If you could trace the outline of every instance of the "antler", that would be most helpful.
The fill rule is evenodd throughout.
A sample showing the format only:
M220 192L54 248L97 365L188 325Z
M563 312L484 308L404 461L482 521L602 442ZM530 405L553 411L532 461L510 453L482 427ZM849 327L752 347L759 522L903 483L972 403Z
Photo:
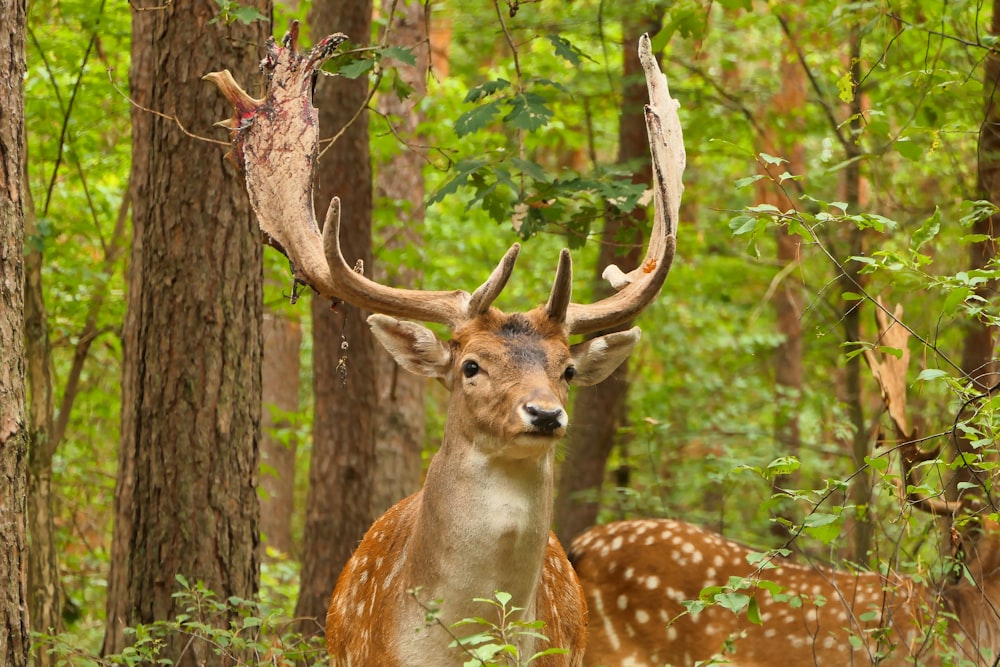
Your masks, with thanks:
M670 96L668 85L652 52L650 38L644 34L639 39L639 58L646 77L650 103L644 108L652 162L654 209L654 223L645 257L639 267L627 274L615 265L607 266L602 275L619 292L593 304L570 304L567 317L571 333L586 333L602 330L634 319L658 294L669 272L675 251L680 202L683 189L682 176L686 163L683 135L678 114L679 102Z
M252 206L269 241L289 258L296 278L325 296L342 299L374 312L455 326L488 310L508 281L521 246L513 244L488 279L472 294L462 291L424 291L387 287L370 280L351 267L344 257L339 243L340 199L333 198L320 233L313 203L313 166L317 160L318 114L312 103L312 83L318 69L348 37L340 33L324 38L305 55L297 52L298 24L294 21L280 46L271 38L261 66L267 77L267 96L261 100L250 97L235 81L228 70L208 74L204 78L215 83L234 106L234 118L220 124L233 131L234 157L245 173ZM561 255L557 277L547 307L553 321L564 322L571 333L593 332L632 319L656 297L667 275L673 256L685 158L676 100L670 98L665 79L653 57L648 36L640 38L640 57L647 76L650 100L645 112L653 164L656 217L646 258L640 267L628 274L611 265L604 274L620 292L591 306L570 303L571 267L568 254Z
M349 265L343 255L339 242L340 202L335 196L329 207L321 234L318 227L313 201L313 166L317 160L318 114L312 103L313 78L321 66L348 37L339 33L326 37L305 54L298 53L298 23L294 21L280 45L270 38L261 67L267 77L267 95L262 101L250 97L235 81L228 70L208 74L204 78L215 83L235 108L234 118L221 124L233 130L235 158L246 175L247 189L261 228L273 244L289 258L296 278L326 297L343 299L365 309L404 318L455 325L488 309L509 279L520 247L516 244L510 248L488 279L472 294L462 291L426 291L391 288L367 279Z
M916 432L908 425L906 405L906 379L910 356L908 344L911 332L900 322L904 310L900 304L896 304L891 321L882 299L878 296L875 312L876 323L879 333L880 346L901 350L900 356L883 353L877 355L873 350L865 350L864 356L881 390L883 401L894 425L897 438L901 444L899 449L905 489L899 489L908 502L919 509L937 516L953 516L961 507L960 503L928 497L914 490L919 486L919 481L915 479L914 465L938 458L940 447L927 451L921 449L916 442Z

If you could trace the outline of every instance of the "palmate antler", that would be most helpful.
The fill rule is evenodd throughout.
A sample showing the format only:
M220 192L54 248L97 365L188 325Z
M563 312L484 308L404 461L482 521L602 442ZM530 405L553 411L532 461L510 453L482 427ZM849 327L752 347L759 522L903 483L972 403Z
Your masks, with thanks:
M899 448L904 488L900 490L903 497L914 507L937 516L953 516L961 507L961 503L929 497L914 490L920 486L914 471L916 465L940 457L940 446L930 450L923 450L919 447L915 430L908 422L906 398L907 392L907 372L911 354L908 347L910 332L901 322L903 312L902 305L896 304L891 320L880 296L876 304L875 315L878 331L879 346L899 350L899 355L885 353L877 354L872 350L865 350L864 355L872 373L880 387L882 398L894 426L896 436L900 444Z
M313 175L319 138L318 115L312 104L312 80L319 68L347 38L340 33L324 38L304 55L297 50L298 24L294 22L280 45L272 39L267 43L267 54L261 65L267 79L267 96L260 100L248 96L227 71L210 73L205 78L215 83L235 108L235 117L224 124L234 132L234 156L245 172L250 199L262 229L289 258L297 278L324 296L342 299L373 312L422 321L443 323L454 327L488 310L509 279L520 247L514 243L487 280L471 294L464 291L425 291L387 287L363 277L345 260L339 244L340 202L334 197L320 233L313 204ZM570 302L571 269L568 251L561 254L553 291L546 305L553 320L565 323L570 333L592 333L632 319L657 296L668 274L674 253L685 156L676 100L670 97L667 83L652 54L648 36L640 39L640 56L649 84L650 103L645 110L653 167L655 220L645 259L637 269L626 274L612 265L603 274L619 292L591 305Z

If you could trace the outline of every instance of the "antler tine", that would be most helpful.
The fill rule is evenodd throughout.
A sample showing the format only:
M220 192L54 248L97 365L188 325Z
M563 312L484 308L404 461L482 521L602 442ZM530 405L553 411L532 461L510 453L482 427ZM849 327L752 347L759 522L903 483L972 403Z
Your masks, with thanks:
M670 96L668 85L653 54L649 37L644 34L639 41L639 58L646 77L650 103L644 108L652 162L654 207L654 223L645 257L639 267L627 274L614 265L608 266L602 275L619 292L594 304L569 304L567 320L571 333L586 333L603 330L633 319L656 298L667 276L674 256L681 195L683 190L682 177L686 162L682 131L677 111L680 103Z
M520 250L520 244L515 243L508 250L489 278L472 294L465 309L463 317L475 317L486 312L505 287L510 277Z
M570 253L567 249L563 249L560 254L555 277L549 299L546 306L546 311L550 320L560 324L565 322L572 293L572 262Z
M491 305L511 274L518 248L510 249L488 280L472 295L464 291L426 291L391 288L367 279L347 263L339 243L340 203L335 197L329 207L322 235L319 230L313 203L313 174L319 138L318 115L312 104L312 84L315 73L348 37L338 33L320 40L306 55L297 51L298 24L294 22L281 44L269 39L262 67L267 79L267 95L262 101L249 97L227 73L209 73L205 78L215 83L237 110L233 119L225 124L233 133L235 158L245 173L248 193L262 231L289 257L296 277L325 297L342 299L367 310L389 315L456 326Z

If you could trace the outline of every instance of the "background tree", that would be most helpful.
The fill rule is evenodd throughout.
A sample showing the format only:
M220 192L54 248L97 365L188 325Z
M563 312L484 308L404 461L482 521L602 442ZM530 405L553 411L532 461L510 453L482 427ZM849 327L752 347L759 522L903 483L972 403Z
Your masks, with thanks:
M260 485L262 492L260 528L266 547L289 555L293 549L292 527L295 508L295 483L297 440L295 417L299 409L300 355L302 334L300 322L281 303L265 306L262 330L263 349L262 372L262 428Z
M181 611L172 593L178 589L177 576L200 582L221 597L253 598L258 588L258 504L256 489L260 420L261 250L252 213L233 167L224 161L220 146L187 134L180 126L205 131L226 114L223 101L207 96L199 77L225 61L249 79L270 26L270 2L254 4L265 21L218 21L216 4L206 1L180 8L172 6L134 12L132 90L134 98L132 195L134 236L125 367L116 543L122 556L111 568L126 568L123 587L112 589L109 601L107 651L122 649L121 627L171 618ZM222 661L205 645L189 646L185 637L171 637L167 653L181 665Z
M880 404L876 386L854 361L866 349L888 354L869 320L874 293L905 306L905 325L912 330L911 411L932 438L954 424L958 407L977 395L968 374L994 357L993 344L966 346L969 322L991 331L998 322L994 300L995 258L971 266L970 252L988 239L994 211L985 181L990 157L984 100L991 100L992 14L982 3L851 4L819 2L773 5L737 0L678 0L664 8L655 43L681 108L689 160L678 254L666 288L638 323L645 335L630 364L628 397L609 429L613 446L582 498L599 520L665 514L708 526L755 546L782 546L791 538L770 533L777 486L797 549L825 561L851 560L932 576L947 566L938 551L938 527L897 502L894 447L873 448ZM446 289L481 283L494 257L516 239L528 245L501 308L529 308L546 292L557 248L572 245L577 268L576 296L590 299L605 219L631 218L644 186L630 182L636 165L619 162L625 43L637 29L613 6L593 0L540 8L537 3L446 4L436 8L431 28L446 27L449 61L436 61L425 98L410 94L404 116L387 118L394 128L422 113L414 133L394 136L379 113L406 91L396 71L411 59L399 50L388 9L374 20L389 31L372 50L353 53L336 65L376 92L367 105L373 170L379 179L394 156L421 153L424 248L389 249L384 242L416 206L379 189L374 214L379 236L366 270L424 269L423 288ZM131 131L147 136L155 116L147 111L128 118L129 101L114 91L131 65L133 95L151 110L176 113L151 97L154 47L139 26L158 12L137 5L38 1L30 5L26 91L31 186L39 214L28 245L40 249L56 422L65 418L65 434L52 460L53 525L66 599L73 646L93 647L103 632L104 597L122 600L125 568L108 566L128 561L129 540L110 542L111 499L128 509L137 470L126 456L116 472L115 444L139 433L141 292L123 292L121 263L104 270L128 178ZM993 473L984 457L994 452L996 414L991 400L976 399L957 421L972 466L956 476L949 459L924 464L924 479L966 491ZM321 614L339 567L324 555L326 574L300 576L295 556L263 564L263 600L289 614L301 579L317 588L314 614ZM342 459L350 483L317 465L313 499L343 493L359 503L354 536L329 540L346 555L371 518L361 518L374 472L364 458ZM787 323L801 328L801 387L788 406L777 405L781 348L790 337L770 297L793 285L803 300ZM349 423L364 411L341 401L371 375L359 356L363 340L348 332L348 387L320 420ZM96 296L106 295L70 411L61 407ZM143 247L145 218L139 215L128 268L136 285L159 247ZM433 384L427 390L425 461L440 433L443 397ZM314 338L331 359L326 375L336 385L342 329ZM241 3L199 5L219 31L239 13ZM225 66L255 66L254 37L245 50L188 76ZM795 72L806 81L806 95L775 111ZM308 457L301 456L296 472L296 502L305 507ZM312 364L303 364L303 429L309 425ZM323 121L323 137L332 137L361 106L364 92L341 121ZM361 191L323 178L321 199ZM783 415L797 420L799 452L783 438ZM780 252L781 240L800 240L793 268ZM870 549L851 534L857 520L871 526ZM341 510L316 504L312 519L333 522ZM205 135L221 106L187 129ZM141 39L129 64L133 13ZM149 165L148 147L135 144L135 164ZM290 524L294 543L305 537L298 514ZM592 415L578 406L570 415L577 428ZM313 2L282 10L303 20ZM374 39L337 24L363 46ZM343 136L322 162L348 150ZM212 106L219 98L202 88L200 105ZM653 3L638 3L631 14L657 11ZM802 167L767 158L793 159L801 148ZM341 81L320 77L319 92ZM94 34L90 66L80 67ZM360 210L345 204L345 225ZM305 352L313 339L303 319ZM764 130L775 134L776 145L763 143ZM628 471L610 483L607 471ZM563 482L574 481L570 459ZM967 348L978 360L961 362ZM634 239L614 238L621 249Z
M376 426L378 415L374 373L374 343L363 312L345 303L332 305L319 298L312 301L313 325L313 375L314 419L299 595L296 610L300 628L307 633L321 633L330 595L342 568L372 521ZM367 272L372 268L371 236L372 180L368 143L368 116L364 110L368 96L368 78L320 77L313 102L319 110L319 123L324 137L339 136L331 149L321 157L317 170L316 202L318 210L325 211L333 196L341 196L343 216L342 248L349 261L361 260ZM313 36L343 32L357 45L370 40L372 5L370 0L350 3L314 4L308 18Z
M0 577L5 583L0 594L0 661L12 667L27 666L30 642L28 613L26 509L28 429L25 396L23 245L24 239L24 138L25 4L22 0L4 0L0 6L0 96L4 111L0 118Z
M573 425L568 435L567 454L559 480L554 520L560 540L566 544L576 535L595 523L599 507L598 499L611 449L619 442L619 429L627 423L628 366L626 362L608 378L594 386L579 388L573 403ZM652 182L648 143L642 109L647 96L646 86L637 54L638 36L644 33L655 35L660 27L661 11L655 8L647 15L627 20L626 37L622 45L624 87L622 94L618 138L618 163L632 175L632 183L647 186ZM594 294L608 296L612 290L600 274L604 267L615 264L627 271L633 269L640 261L647 225L647 211L640 207L627 214L608 207L594 279ZM619 330L631 328L633 322L622 324ZM618 482L625 487L627 478Z
M374 268L376 279L394 285L418 286L423 278L421 257L426 256L423 240L425 186L422 170L426 158L420 145L427 139L419 127L427 118L420 105L427 96L427 77L430 64L429 8L416 0L402 3L382 0L381 13L390 17L391 26L387 36L391 45L405 49L415 58L412 64L402 61L392 62L395 91L379 95L376 108L400 141L376 173L374 210L386 218L378 231L381 240L379 259ZM426 421L424 401L425 380L401 369L381 345L374 345L380 414L377 421L374 514L379 515L396 502L419 488L422 474L421 452L425 441Z

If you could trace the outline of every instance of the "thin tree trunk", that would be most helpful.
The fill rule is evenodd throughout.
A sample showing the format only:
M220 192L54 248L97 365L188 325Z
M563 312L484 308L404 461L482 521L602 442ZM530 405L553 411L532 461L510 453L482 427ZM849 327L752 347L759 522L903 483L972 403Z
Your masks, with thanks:
M849 493L853 504L859 509L867 507L871 503L872 480L865 458L869 455L871 444L866 426L862 382L864 376L861 354L845 361L844 396L853 432L851 452L857 474L852 477ZM852 139L861 132L862 114L862 92L858 90L849 107L851 136L846 157L847 166L844 171L844 200L851 211L863 210L867 204L861 168L860 149ZM854 519L853 528L850 532L854 538L853 562L866 562L871 547L874 529L868 511ZM855 302L849 302L841 318L845 342L861 341L861 310ZM867 281L860 271L862 265L857 262L846 262L838 279L842 292L855 292ZM855 27L850 34L850 62L852 81L860 81L861 31ZM863 230L852 227L849 231L849 247L846 257L864 256L865 235Z
M373 370L375 345L363 312L343 302L334 310L322 299L312 299L313 331L314 423L300 589L296 612L301 632L310 634L322 632L329 599L339 573L373 520L373 497L377 395ZM363 260L366 272L372 269L371 233L372 181L368 142L368 115L362 112L318 163L317 209L325 210L334 194L341 197L343 214L341 241L347 261ZM322 137L331 137L346 126L366 101L368 80L321 77L317 83L315 97ZM356 43L365 44L370 40L372 5L370 0L351 3L315 3L309 12L312 35L344 32Z
M280 308L265 313L263 321L262 426L260 486L264 493L261 503L261 530L265 547L289 554L293 551L291 524L294 513L295 465L297 441L294 435L278 435L281 431L289 429L291 424L285 415L297 413L299 409L300 351L302 334L299 322L283 313Z
M258 589L258 503L256 490L260 420L261 256L258 227L235 169L223 158L224 148L186 136L175 121L135 108L133 112L133 210L135 241L125 339L127 364L123 378L122 437L115 532L112 569L106 651L122 650L121 626L172 618L185 608L172 594L178 590L177 575L201 582L223 601L232 596L251 599ZM172 4L134 13L132 91L140 106L175 115L183 126L203 133L232 112L200 82L200 76L225 64L250 80L269 30L269 20L252 24L213 22L219 7L211 0L199 0L179 8ZM165 653L179 665L220 664L228 660L207 646L179 636L169 638ZM254 5L268 17L271 3L260 0ZM223 614L210 621L227 626L233 615Z
M0 0L0 105L4 111L0 115L0 583L0 660L7 667L27 666L30 646L29 601L27 587L28 548L26 534L27 456L29 434L26 419L24 328L24 268L23 264L24 208L23 193L27 186L24 176L24 92L26 9L24 0Z
M420 488L422 466L421 453L425 438L426 420L424 402L425 379L401 369L381 346L375 345L379 419L377 423L374 514L379 515L396 502ZM415 143L423 143L417 131L425 116L417 106L427 93L426 76L429 60L429 47L425 6L416 0L397 4L392 0L382 0L382 13L387 16L395 5L396 11L389 38L391 44L412 49L416 61L412 66L398 61L393 63L401 79L413 89L405 100L391 93L380 96L378 106L380 112L394 125L398 135ZM423 157L416 149L403 147L393 158L379 168L375 191L380 206L392 207L396 223L382 231L382 247L389 252L423 246L424 200ZM396 285L416 287L424 274L417 262L407 266L389 267L381 263L376 266L376 278Z
M37 246L29 245L25 255L25 289L24 298L25 348L27 365L29 438L28 532L32 545L28 561L28 583L32 632L51 634L61 631L61 589L52 504L52 462L57 444L53 439L53 383L50 362L50 343L42 280L43 253ZM37 224L30 189L25 186L25 232L28 237L37 233ZM54 664L54 658L42 650L35 657L38 667L45 667Z
M789 233L787 227L780 226L775 230L777 259L784 276L771 298L775 309L777 329L782 339L774 353L775 389L775 439L782 456L799 456L801 445L799 419L804 371L802 357L803 352L801 318L803 307L802 290L797 271L784 271L796 265L800 258L801 238ZM794 187L794 182L786 181L783 185L778 177L785 171L800 176L805 174L805 150L800 138L804 127L804 116L806 80L805 72L794 56L794 47L786 41L779 68L782 89L771 99L769 115L782 118L783 124L765 121L762 141L765 152L785 158L788 162L778 167L766 166L771 178L757 181L758 198L764 203L769 203L784 211L796 208L783 187ZM797 486L798 475L778 475L772 482L772 493ZM789 537L788 529L783 523L773 522L770 531L780 537ZM776 513L790 521L795 521L788 508L778 507ZM794 25L796 16L789 21Z
M591 387L578 387L571 417L571 427L568 434L567 456L561 468L554 517L558 537L564 544L595 523L599 507L599 494L604 480L606 463L626 414L626 400L629 383L627 361L604 381ZM632 182L651 184L651 167L643 111L647 96L643 74L637 53L638 36L644 33L655 34L659 27L658 17L645 17L625 32L630 36L623 45L624 65L624 85L619 130L618 162L636 166ZM607 215L602 235L594 288L595 299L606 296L611 289L599 274L612 262L628 271L639 263L646 218L646 209L639 208L626 216ZM596 492L597 498L583 498L581 494ZM614 330L628 329L632 324L627 322ZM629 239L623 246L622 239Z

